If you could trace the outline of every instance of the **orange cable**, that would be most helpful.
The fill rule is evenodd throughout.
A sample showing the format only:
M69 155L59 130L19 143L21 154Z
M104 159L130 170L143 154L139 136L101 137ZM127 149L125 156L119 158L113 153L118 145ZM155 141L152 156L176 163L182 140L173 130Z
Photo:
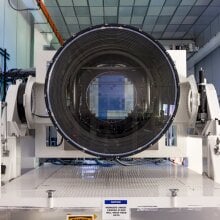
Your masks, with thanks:
M50 14L49 13L48 9L47 8L43 2L42 0L36 0L37 3L43 13L49 24L54 33L58 40L61 45L65 44L64 43L63 37L62 36L58 30Z

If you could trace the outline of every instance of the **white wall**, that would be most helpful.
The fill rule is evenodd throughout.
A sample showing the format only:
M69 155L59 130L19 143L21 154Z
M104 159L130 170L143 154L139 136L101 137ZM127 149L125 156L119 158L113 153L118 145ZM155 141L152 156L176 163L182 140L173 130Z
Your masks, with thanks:
M8 4L8 0L0 0L0 47L6 49L10 55L10 62L9 60L7 69L16 68L26 68L32 66L31 57L31 44L33 40L31 37L31 25L33 25L33 20L30 12L26 11L22 12L18 12L10 8ZM3 68L3 60L4 59L0 58L0 68ZM19 6L21 1L17 0Z
M36 63L37 57L41 55L42 53L43 47L44 45L48 45L48 41L45 39L44 35L40 33L40 32L36 27L34 30L34 55L33 53L34 57L34 67L36 67Z

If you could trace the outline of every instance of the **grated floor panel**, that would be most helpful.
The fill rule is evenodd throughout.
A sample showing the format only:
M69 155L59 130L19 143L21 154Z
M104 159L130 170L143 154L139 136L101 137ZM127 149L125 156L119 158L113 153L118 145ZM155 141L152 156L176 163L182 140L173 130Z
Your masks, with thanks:
M116 197L120 196L129 197L151 197L166 196L170 195L169 189L178 187L180 196L204 195L209 196L216 195L220 196L220 185L215 183L206 177L195 173L184 167L167 163L158 165L150 164L138 166L131 166L127 167L119 166L108 167L92 166L62 166L47 164L35 170L33 170L16 179L2 188L2 193L7 192L19 193L26 196L45 196L45 191L51 189L55 190L55 197Z

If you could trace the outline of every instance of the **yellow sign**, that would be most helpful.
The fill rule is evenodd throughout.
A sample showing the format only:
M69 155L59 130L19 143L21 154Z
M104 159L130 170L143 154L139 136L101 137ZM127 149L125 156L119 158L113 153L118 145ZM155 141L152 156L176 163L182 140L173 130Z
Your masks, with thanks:
M94 220L95 219L93 215L68 215L67 218L67 220Z

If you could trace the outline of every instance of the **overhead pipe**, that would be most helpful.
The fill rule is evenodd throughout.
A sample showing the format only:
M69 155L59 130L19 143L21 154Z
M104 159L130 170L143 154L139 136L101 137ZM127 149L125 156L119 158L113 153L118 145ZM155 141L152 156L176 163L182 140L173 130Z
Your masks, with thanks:
M58 40L61 46L65 43L64 42L62 35L59 32L52 18L49 13L48 9L47 8L43 2L42 0L36 0L37 3L45 17L54 33Z

